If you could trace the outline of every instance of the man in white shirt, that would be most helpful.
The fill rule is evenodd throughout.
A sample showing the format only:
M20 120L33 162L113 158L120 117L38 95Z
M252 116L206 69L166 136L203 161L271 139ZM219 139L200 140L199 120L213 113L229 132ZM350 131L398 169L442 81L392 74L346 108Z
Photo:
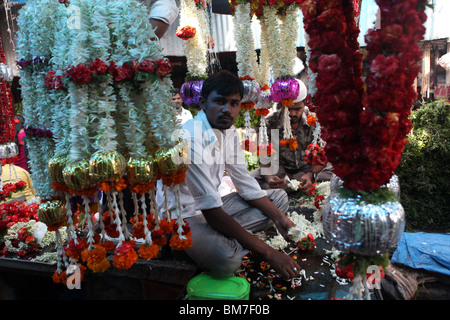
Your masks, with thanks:
M179 120L181 124L183 124L187 121L193 118L192 113L184 108L183 108L182 104L183 102L180 94L180 90L178 89L174 89L171 91L173 95L171 101L175 104L174 107L176 111L177 115L177 119Z
M243 91L242 81L227 71L221 71L204 81L200 103L201 110L196 117L183 125L184 138L190 145L190 161L184 182L179 185L181 204L183 208L182 215L191 228L193 245L185 251L197 264L202 269L217 277L232 276L242 263L242 258L250 251L260 254L285 280L299 275L300 267L296 261L287 255L271 247L251 233L267 229L274 224L280 233L288 240L288 230L295 225L285 214L288 208L288 199L285 191L280 189L262 190L256 180L250 176L237 132L233 125L239 113ZM225 169L231 178L238 192L221 197L219 189ZM165 215L165 203L158 202L160 214ZM175 209L176 204L171 200L169 210Z

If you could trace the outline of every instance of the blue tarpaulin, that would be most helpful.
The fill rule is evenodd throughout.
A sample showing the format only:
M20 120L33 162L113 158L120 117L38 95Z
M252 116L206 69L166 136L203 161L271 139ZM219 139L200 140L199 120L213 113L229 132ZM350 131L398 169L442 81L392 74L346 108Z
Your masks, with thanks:
M420 232L416 233L404 233L401 238L395 251L391 259L391 263L399 263L415 269L422 269L450 276L450 233L443 234L441 233L427 233Z

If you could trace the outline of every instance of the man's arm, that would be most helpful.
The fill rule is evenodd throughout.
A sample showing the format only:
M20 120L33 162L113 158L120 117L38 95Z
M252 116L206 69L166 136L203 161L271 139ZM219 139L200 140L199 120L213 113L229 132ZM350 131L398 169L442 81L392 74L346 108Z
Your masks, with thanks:
M230 216L220 207L205 210L201 210L204 216L210 226L227 237L236 239L243 247L259 254L267 260L275 270L276 270L286 279L290 279L298 275L300 268L296 261L289 256L273 248L261 240L254 236L246 230Z

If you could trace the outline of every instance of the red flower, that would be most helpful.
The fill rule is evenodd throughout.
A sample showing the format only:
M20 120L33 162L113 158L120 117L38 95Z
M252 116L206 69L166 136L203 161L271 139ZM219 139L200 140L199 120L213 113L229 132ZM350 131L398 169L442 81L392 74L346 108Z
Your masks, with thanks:
M143 60L138 66L138 71L139 71L151 74L155 71L155 63L150 60Z
M99 75L104 75L108 73L108 66L105 62L98 58L93 61L90 64L89 68L92 73L98 76Z
M52 70L46 74L44 81L48 89L50 90L57 89L65 87L64 86L62 82L62 77L58 75L59 76L55 76L57 72Z
M156 72L159 77L164 77L169 74L172 70L172 65L169 60L164 59L160 59L160 60L155 61L156 65Z
M72 66L69 70L69 74L72 80L77 83L80 84L86 84L90 82L92 78L92 73L90 69L84 65L80 64L76 66Z
M176 36L184 40L188 40L195 37L196 33L196 28L194 27L189 26L185 26L183 27L178 27L176 32Z

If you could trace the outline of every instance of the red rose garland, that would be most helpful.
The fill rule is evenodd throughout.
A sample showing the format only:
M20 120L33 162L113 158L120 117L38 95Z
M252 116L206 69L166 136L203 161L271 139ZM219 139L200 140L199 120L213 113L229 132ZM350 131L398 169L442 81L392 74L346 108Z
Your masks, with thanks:
M65 84L69 79L80 85L87 84L93 81L97 78L105 75L110 74L115 82L128 81L138 81L146 79L151 76L156 76L162 78L168 76L172 71L172 65L168 59L160 59L155 61L147 60L140 62L136 60L131 63L125 63L121 66L116 65L116 63L112 61L108 64L100 59L97 58L89 64L89 66L82 64L68 67L66 71L61 75L56 75L56 71L53 70L48 72L45 78L45 83L48 89L51 90L66 88Z
M15 134L14 113L12 94L10 86L7 82L2 80L2 76L0 73L0 144L14 141ZM6 64L6 57L4 53L3 48L0 41L0 63Z
M394 169L398 166L411 124L408 118L411 104L415 97L412 84L418 72L417 62L421 57L421 53L416 43L422 39L425 30L423 24L426 19L424 12L426 0L405 0L401 1L385 0L377 0L381 13L382 29L370 31L366 37L368 56L371 68L365 85L362 79L362 57L357 40L359 31L354 18L355 14L352 1L320 1L306 0L302 5L305 28L310 37L308 44L312 50L310 68L317 73L317 91L314 102L318 105L317 115L322 125L322 137L327 143L325 149L328 159L333 164L335 173L344 181L344 185L347 189L368 191L377 189L388 182ZM366 84L367 92L363 92Z

